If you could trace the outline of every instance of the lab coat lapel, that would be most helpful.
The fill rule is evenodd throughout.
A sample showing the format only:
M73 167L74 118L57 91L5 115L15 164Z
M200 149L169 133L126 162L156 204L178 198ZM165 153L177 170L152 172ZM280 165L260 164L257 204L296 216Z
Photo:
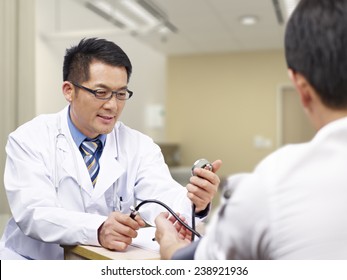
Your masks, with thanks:
M114 184L125 171L125 170L119 162L117 158L118 157L117 150L117 144L115 134L113 131L112 133L108 134L103 152L101 157L99 161L100 165L100 169L97 181L94 190L92 198L95 201L104 194L106 190Z
M64 153L63 158L61 164L65 172L76 181L76 185L81 184L82 189L90 196L92 196L93 190L93 186L91 182L87 168L81 155L79 150L74 141L69 130L67 122L67 110L63 110L62 114L60 114L60 118L62 133L66 136L59 140L57 144L58 150Z

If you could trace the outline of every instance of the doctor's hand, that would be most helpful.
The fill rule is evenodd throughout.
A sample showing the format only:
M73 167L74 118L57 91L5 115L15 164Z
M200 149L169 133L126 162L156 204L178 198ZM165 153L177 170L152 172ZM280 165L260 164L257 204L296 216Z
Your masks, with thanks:
M215 174L220 168L222 164L222 160L217 160L212 163L213 170L211 171L201 168L195 168L194 171L195 175L190 178L190 183L188 183L186 187L188 191L188 197L196 207L196 213L200 212L206 209L208 205L212 200L218 189L220 182L220 178Z
M186 246L191 243L192 233L183 226L172 216L167 213L162 213L156 217L155 222L156 226L155 239L159 243L160 247L160 251L161 259L171 259L173 254L179 249ZM181 219L184 221L186 220L178 214Z
M128 214L124 214L120 212L112 212L108 217L104 223L99 227L98 232L98 239L100 244L104 247L108 249L119 251L123 251L132 243L132 239L137 236L137 230L141 227L145 226L145 223L138 214L133 220Z

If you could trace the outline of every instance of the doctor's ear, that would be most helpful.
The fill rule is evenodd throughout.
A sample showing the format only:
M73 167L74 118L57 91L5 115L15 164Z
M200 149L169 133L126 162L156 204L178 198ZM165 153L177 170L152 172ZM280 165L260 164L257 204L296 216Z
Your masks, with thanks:
M69 82L68 81L64 81L62 86L62 90L65 98L70 104L73 98L74 89L73 85Z

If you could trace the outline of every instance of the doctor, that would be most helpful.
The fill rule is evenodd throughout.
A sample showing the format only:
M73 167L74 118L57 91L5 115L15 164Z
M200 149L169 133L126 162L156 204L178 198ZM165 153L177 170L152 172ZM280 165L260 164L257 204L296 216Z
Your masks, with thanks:
M220 180L215 173L221 166L220 159L213 163L213 172L203 169L196 170L196 176L192 176L185 189L172 179L159 147L148 137L118 121L126 102L134 94L127 88L132 69L130 60L120 47L112 42L103 39L91 38L81 40L79 44L67 50L64 61L62 91L69 105L57 114L41 115L26 123L10 134L6 148L7 156L4 178L7 195L13 217L9 220L0 244L0 259L63 259L63 250L59 244L71 245L78 244L99 245L114 250L125 250L137 235L137 230L145 224L144 220L151 223L163 209L155 204L148 204L141 208L141 216L136 216L134 220L129 217L129 207L147 199L157 199L164 202L190 220L192 202L196 207L196 215L201 218L206 217L212 199L217 190Z

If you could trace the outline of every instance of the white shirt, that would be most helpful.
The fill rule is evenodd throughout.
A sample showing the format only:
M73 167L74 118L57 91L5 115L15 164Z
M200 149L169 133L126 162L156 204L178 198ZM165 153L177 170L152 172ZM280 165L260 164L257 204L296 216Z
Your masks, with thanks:
M322 128L310 142L306 143L285 146L269 156L259 164L252 174L229 178L228 188L234 189L232 196L223 203L209 225L205 236L201 241L195 253L195 259L347 259L347 117L328 124Z
M104 222L111 211L120 210L125 213L130 213L129 207L146 199L155 199L165 202L176 212L183 213L189 222L191 213L191 203L186 194L186 189L173 180L159 147L149 137L118 122L112 132L108 134L103 152L100 159L100 170L97 182L93 189L88 171L81 155L71 136L67 121L67 108L56 114L42 115L23 125L10 134L6 148L7 156L4 179L9 203L13 216L7 225L1 243L0 256L6 258L6 250L11 259L14 254L34 259L63 259L63 250L60 244L79 244L100 245L97 238L97 229ZM156 204L145 204L139 211L142 217L151 223L158 214L167 210Z

